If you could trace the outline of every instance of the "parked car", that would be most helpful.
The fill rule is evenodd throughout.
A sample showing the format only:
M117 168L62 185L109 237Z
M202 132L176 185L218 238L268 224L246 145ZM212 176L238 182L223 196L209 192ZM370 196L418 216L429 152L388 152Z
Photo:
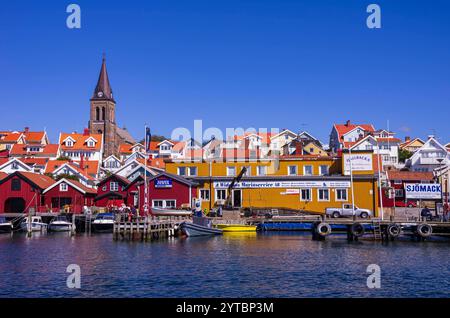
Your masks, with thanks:
M408 207L410 208L417 207L417 203L416 201L408 200L408 201L404 202L406 201L395 201L395 206L398 207Z
M334 218L344 217L356 215L357 217L366 218L373 216L373 212L367 209L361 209L356 206L355 205L353 210L352 204L342 204L344 205L340 208L327 208L325 211L326 215L330 216Z

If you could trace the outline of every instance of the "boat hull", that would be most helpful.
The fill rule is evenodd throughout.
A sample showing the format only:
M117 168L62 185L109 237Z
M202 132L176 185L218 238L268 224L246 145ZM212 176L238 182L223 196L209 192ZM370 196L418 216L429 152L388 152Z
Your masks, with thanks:
M191 216L192 214L192 212L190 211L176 210L168 210L152 208L152 214L155 216Z
M39 232L46 231L48 227L48 225L44 223L34 223L34 221L31 225L31 231L34 232ZM29 228L28 224L26 223L22 223L20 227L21 231L23 231L28 232Z
M48 228L49 231L54 232L68 232L72 230L72 224L50 224Z
M204 236L209 236L220 235L224 233L221 229L211 228L196 224L183 222L180 226L182 233L189 237Z
M113 233L114 223L106 222L93 222L92 225L92 230L97 233Z
M0 226L0 234L5 233L11 233L13 227L11 223L1 223Z
M223 232L256 232L257 228L257 226L250 225L230 224L219 224L218 223L217 228L223 230Z

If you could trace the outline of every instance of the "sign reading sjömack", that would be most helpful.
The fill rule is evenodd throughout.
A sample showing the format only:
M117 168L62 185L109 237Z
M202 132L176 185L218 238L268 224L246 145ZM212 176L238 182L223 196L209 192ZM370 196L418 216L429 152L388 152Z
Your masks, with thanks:
M344 154L344 174L349 176L350 172L350 168L354 171L373 171L373 158L372 154Z
M442 189L441 185L437 184L405 184L405 190L406 198L411 199L441 199L442 195Z
M250 188L254 189L261 188L350 188L350 181L241 181L243 182L236 183L234 187L239 189L246 188ZM231 182L214 182L214 188L219 189L227 189L230 185Z

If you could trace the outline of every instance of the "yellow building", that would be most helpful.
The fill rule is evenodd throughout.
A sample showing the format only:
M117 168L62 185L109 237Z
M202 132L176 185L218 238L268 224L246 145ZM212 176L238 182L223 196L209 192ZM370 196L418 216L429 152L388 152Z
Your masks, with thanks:
M199 183L198 196L202 198L202 208L208 210L224 203L228 195L228 187L233 180L241 171L243 167L247 167L247 172L231 191L231 202L234 208L245 208L262 210L279 209L303 211L317 213L324 213L326 208L333 207L340 207L345 203L352 203L352 192L351 179L353 179L353 195L356 206L378 212L378 195L377 178L375 174L375 160L372 152L352 152L352 154L344 154L340 157L306 156L288 156L275 159L236 160L223 162L214 161L184 162L180 160L174 160L166 162L166 171L175 174L194 180ZM348 167L352 161L352 176Z

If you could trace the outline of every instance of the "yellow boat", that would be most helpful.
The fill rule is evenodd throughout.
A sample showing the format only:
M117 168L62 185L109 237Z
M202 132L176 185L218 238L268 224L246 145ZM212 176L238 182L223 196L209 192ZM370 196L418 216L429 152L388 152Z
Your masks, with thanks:
M252 225L236 224L220 224L216 225L216 227L222 230L224 231L222 232L256 232L257 226Z

